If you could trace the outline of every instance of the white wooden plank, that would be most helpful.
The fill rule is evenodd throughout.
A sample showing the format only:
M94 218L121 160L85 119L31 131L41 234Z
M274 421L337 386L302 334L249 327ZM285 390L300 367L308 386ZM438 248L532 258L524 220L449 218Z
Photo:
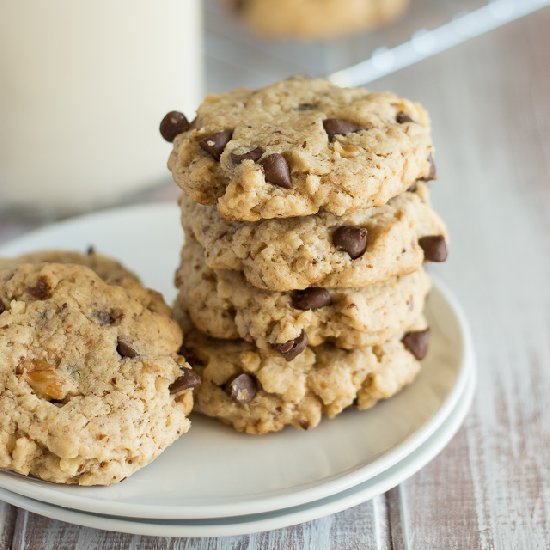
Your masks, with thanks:
M451 236L450 262L437 272L455 289L470 316L479 360L478 394L465 428L438 459L389 496L392 539L395 548L547 548L550 544L550 412L546 406L550 377L550 247L550 185L550 112L547 99L550 95L550 76L545 52L550 50L550 10L546 10L378 83L376 87L392 88L423 101L431 112L438 149L437 164L442 180L434 185L434 199L449 225Z
M110 550L114 548L121 550L132 549L157 550L259 550L310 549L345 550L359 549L386 550L390 548L385 499L382 495L372 501L335 515L289 528L237 537L215 538L154 538L102 531L68 524L23 511L19 512L13 546L13 550L62 550L66 549L83 550Z
M0 550L7 550L11 548L11 543L13 535L15 520L17 514L17 510L8 504L0 501Z

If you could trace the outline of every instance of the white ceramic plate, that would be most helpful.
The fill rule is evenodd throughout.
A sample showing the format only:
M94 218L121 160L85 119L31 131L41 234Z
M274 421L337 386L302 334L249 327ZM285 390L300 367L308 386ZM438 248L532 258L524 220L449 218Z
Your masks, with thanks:
M209 537L236 536L256 532L282 528L317 519L355 506L389 490L414 474L436 456L447 444L461 425L470 406L475 387L475 366L473 359L466 386L455 407L442 424L426 442L400 462L378 476L336 495L308 504L269 513L207 520L171 521L123 518L114 516L97 515L59 507L24 497L0 488L0 500L50 518L97 529L130 533L140 535L170 537Z
M86 488L51 484L9 473L0 473L0 487L34 499L89 512L140 518L175 519L203 519L262 513L297 506L341 492L374 477L392 466L419 447L441 424L463 391L466 379L466 368L471 352L471 338L461 309L448 291L436 286L430 296L427 311L433 331L429 354L415 383L395 397L366 412L349 411L313 430L302 432L290 429L266 436L254 436L239 434L212 420L195 416L191 431L164 453L159 459L124 482L111 488ZM93 243L99 251L116 256L137 272L147 284L163 292L170 301L173 297L172 279L182 239L177 208L170 204L114 210L69 221L31 234L0 249L0 255L18 254L36 249L53 248L82 249Z

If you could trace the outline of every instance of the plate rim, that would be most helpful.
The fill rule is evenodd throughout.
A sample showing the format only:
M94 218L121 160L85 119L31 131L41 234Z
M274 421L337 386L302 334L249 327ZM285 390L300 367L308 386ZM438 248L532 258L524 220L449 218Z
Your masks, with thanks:
M149 523L142 519L100 515L71 509L37 500L0 488L0 498L10 504L52 519L90 528L146 536L179 537L214 537L239 536L288 527L317 519L346 510L369 500L395 487L413 475L439 455L460 429L471 407L475 392L477 380L475 356L471 356L472 363L467 382L458 402L443 423L421 446L392 467L393 471L388 478L388 471L383 472L374 478L347 490L314 502L269 513L271 517L263 518L264 513L249 517L252 521L242 522L248 516L237 516L233 518L213 518L225 520L225 523L205 525L193 524L190 519L184 523ZM226 522L235 518L236 522Z
M297 491L289 487L281 493L265 497L257 497L237 502L233 501L215 505L154 506L141 504L131 506L119 504L115 501L99 500L73 492L60 493L55 485L28 478L9 472L0 472L0 486L13 492L38 500L93 513L103 513L125 517L170 519L199 519L227 517L269 512L322 499L348 489L378 475L415 450L435 431L455 404L465 385L468 361L473 352L471 331L465 315L457 299L445 285L434 276L432 292L438 293L454 316L462 342L460 362L455 383L438 410L415 432L404 439L390 450L368 464L362 464L327 481L303 487ZM73 218L44 227L0 246L0 254L22 247L45 232L63 229L86 222L93 223L109 218L116 218L122 215L165 214L168 210L176 214L179 210L170 202L151 205L140 205L111 209Z

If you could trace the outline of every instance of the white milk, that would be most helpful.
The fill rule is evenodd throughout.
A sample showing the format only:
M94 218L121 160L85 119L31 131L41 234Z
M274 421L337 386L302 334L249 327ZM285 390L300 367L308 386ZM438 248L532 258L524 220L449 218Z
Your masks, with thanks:
M160 136L158 126L165 113L173 109L182 110L192 120L201 95L201 29L199 0L0 0L0 208L21 205L40 210L80 209L114 200L126 193L153 185L168 177L166 162L171 147Z

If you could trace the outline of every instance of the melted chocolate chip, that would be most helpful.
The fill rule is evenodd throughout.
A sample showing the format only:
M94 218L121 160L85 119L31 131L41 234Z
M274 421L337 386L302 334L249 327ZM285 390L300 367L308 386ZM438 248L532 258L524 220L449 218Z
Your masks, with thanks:
M349 120L330 118L323 121L323 126L328 136L332 141L335 135L345 135L359 131L363 128L358 124Z
M224 130L206 136L199 141L199 145L203 150L211 155L215 160L219 161L222 154L228 142L231 141L233 130Z
M294 291L292 298L292 304L294 308L305 311L308 310L316 310L331 304L331 296L328 290L324 288L310 287L303 290Z
M419 244L423 251L425 260L431 262L445 262L447 258L447 248L445 238L442 236L427 236L419 239Z
M414 122L414 120L408 115L403 112L399 112L396 117L396 119L397 123L401 124L405 123Z
M279 153L274 153L269 155L260 161L260 165L263 167L266 181L275 185L288 189L292 189L292 182L290 174L290 170L287 162L283 155Z
M176 136L189 130L190 126L188 119L186 118L184 114L178 111L172 111L167 113L160 123L159 130L164 139L169 142L173 142Z
M169 387L170 393L175 393L186 390L198 387L201 383L201 379L198 373L190 369L183 369L182 375L175 380Z
M119 323L123 316L122 312L113 310L102 310L94 312L95 317L101 325L105 326L112 325Z
M424 359L427 354L430 334L430 329L428 328L421 331L413 331L405 333L402 339L402 342L406 349L418 360Z
M50 298L50 288L48 279L44 276L40 276L37 280L34 287L29 287L29 293L35 298L39 300L44 300Z
M261 147L257 147L252 150L242 154L238 154L233 152L231 154L231 160L233 165L237 165L241 163L245 160L251 160L255 162L260 159L264 151Z
M298 106L298 110L301 111L308 111L316 109L318 106L319 105L315 103L303 102L305 103L300 103Z
M434 159L432 153L430 153L427 159L430 166L430 169L428 175L418 179L421 181L427 181L425 182L431 181L437 179L437 173L435 164Z
M232 3L232 8L235 12L239 14L246 10L246 7L247 9L249 3L248 0L233 0Z
M346 251L353 260L363 255L367 247L367 229L362 227L348 226L343 226L336 229L333 234L332 239L334 244L338 249Z
M135 350L130 346L124 342L120 340L118 340L116 350L118 354L122 357L131 358L135 358L139 355L136 350Z
M197 357L194 351L182 345L179 349L177 353L181 356L185 358L186 362L193 367L198 366L204 366L204 363L201 359Z
M234 402L240 404L246 404L251 402L254 398L257 392L258 387L256 379L251 375L247 373L243 373L236 376L227 383L225 388L227 393Z
M288 361L292 360L305 350L308 340L306 333L302 330L299 336L293 340L280 344L275 344L274 346L277 351Z

